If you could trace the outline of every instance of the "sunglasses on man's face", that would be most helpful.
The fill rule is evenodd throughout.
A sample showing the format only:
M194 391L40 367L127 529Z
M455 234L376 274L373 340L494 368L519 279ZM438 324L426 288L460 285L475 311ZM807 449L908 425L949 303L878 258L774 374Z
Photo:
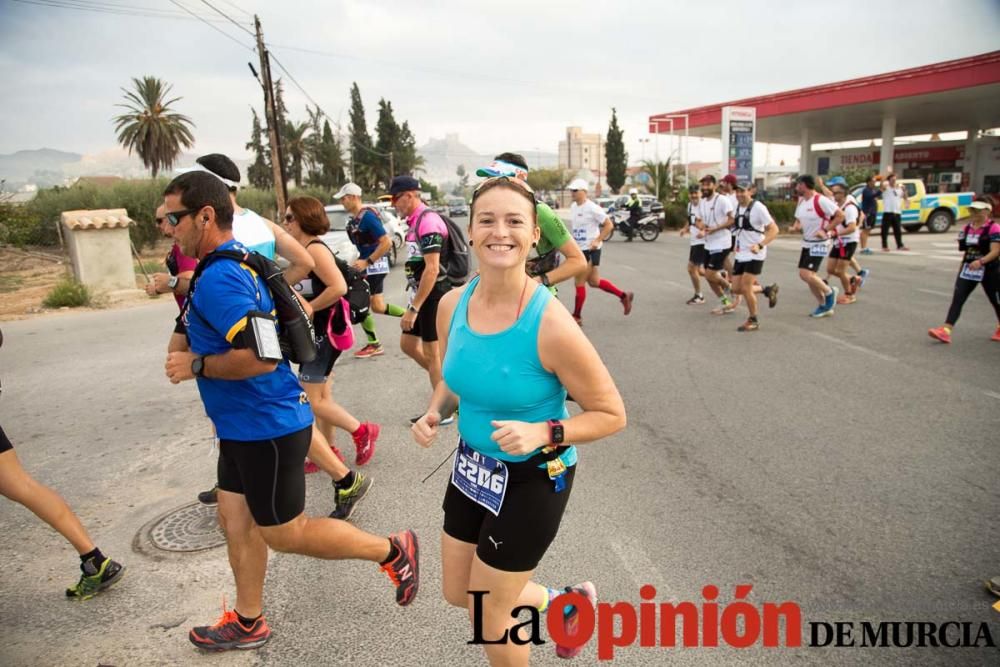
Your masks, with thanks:
M192 209L186 209L178 211L167 212L165 216L168 223L173 227L177 227L186 215L192 215L198 212L201 208L194 208Z

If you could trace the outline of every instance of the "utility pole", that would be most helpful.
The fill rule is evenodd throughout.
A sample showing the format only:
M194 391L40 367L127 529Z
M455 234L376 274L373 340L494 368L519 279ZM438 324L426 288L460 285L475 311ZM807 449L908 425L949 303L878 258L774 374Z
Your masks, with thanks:
M284 169L284 165L280 141L280 136L271 75L269 56L264 44L262 29L259 17L254 15L255 23L257 48L260 58L261 74L265 97L265 114L267 122L278 215L283 215L288 197Z

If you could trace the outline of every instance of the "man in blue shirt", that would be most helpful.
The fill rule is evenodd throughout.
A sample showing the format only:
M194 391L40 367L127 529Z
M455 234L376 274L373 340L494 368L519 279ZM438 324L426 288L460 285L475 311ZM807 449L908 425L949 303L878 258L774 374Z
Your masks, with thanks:
M873 252L867 247L870 231L875 225L877 214L877 201L881 194L879 190L875 187L875 174L870 174L867 179L865 186L862 192L861 211L864 216L860 239L861 248L860 252L867 255Z
M192 628L188 639L198 647L213 650L257 648L267 642L271 633L261 611L268 548L329 559L363 559L378 562L396 586L397 604L408 605L418 589L418 551L416 535L408 530L384 538L371 535L337 519L308 517L304 514L305 488L303 465L312 435L311 408L286 359L274 362L275 324L266 316L274 311L274 302L264 280L243 263L213 254L218 250L246 251L232 236L233 208L226 186L210 173L190 172L173 179L164 193L166 217L183 252L200 260L183 310L190 350L169 352L165 372L172 383L195 379L205 408L219 435L218 508L237 588L236 605L214 625Z
M365 275L371 291L371 305L369 313L362 322L362 327L366 334L367 344L355 353L355 357L364 358L381 355L384 351L376 333L373 312L400 318L406 313L401 306L386 303L383 296L385 279L389 272L388 254L392 246L392 240L386 231L380 218L374 210L363 205L361 187L353 183L346 183L334 196L334 200L339 200L351 217L347 226L348 236L359 252L359 258L354 264L354 268Z

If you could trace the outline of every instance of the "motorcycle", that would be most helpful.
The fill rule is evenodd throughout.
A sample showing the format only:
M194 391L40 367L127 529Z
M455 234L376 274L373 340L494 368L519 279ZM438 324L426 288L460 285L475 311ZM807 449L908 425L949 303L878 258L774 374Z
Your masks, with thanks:
M660 224L658 216L654 214L650 214L639 219L635 225L635 230L633 235L637 235L644 241L648 242L655 241L658 237L660 233ZM608 241L612 239L616 231L624 236L628 237L631 224L629 221L629 212L626 210L612 211L608 213L613 223L613 227L604 240Z

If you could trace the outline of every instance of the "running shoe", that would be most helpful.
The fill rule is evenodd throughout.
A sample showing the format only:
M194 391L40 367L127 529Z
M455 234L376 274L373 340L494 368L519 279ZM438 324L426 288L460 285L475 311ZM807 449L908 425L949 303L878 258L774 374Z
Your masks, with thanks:
M411 603L417 594L419 585L419 553L417 536L411 529L403 532L390 535L389 539L391 543L398 551L398 555L390 562L380 566L396 587L396 601L398 605L405 606Z
M377 424L366 422L362 424L365 426L365 437L353 438L356 449L356 457L355 464L359 466L367 464L371 459L374 453L376 442L380 433L380 426Z
M704 296L697 294L690 299L686 302L686 305L703 305L705 302Z
M320 469L317 465L307 458L304 464L304 474L310 474L315 473L320 471ZM346 463L345 458L341 451L335 445L330 445L331 450L341 463Z
M1000 342L1000 325L998 325L992 337L991 336L991 341Z
M621 299L624 311L624 315L626 316L630 314L632 310L632 306L634 298L634 293L630 291L625 292Z
M346 521L351 517L356 506L365 496L373 484L373 480L365 476L358 472L355 472L355 480L353 485L347 489L343 489L337 488L334 482L335 496L335 509L330 513L329 517Z
M824 305L820 306L810 314L810 317L816 318L820 318L829 316L833 314L833 308Z
M746 332L755 331L759 329L759 324L757 321L748 319L744 324L741 325L736 329L740 332Z
M576 636L579 628L579 615L576 607L570 607L563 612L563 624L564 632L569 636ZM596 608L597 600L596 589L591 582L587 581L564 589L566 593L578 593L586 597L590 604ZM574 658L582 652L583 646L575 647L569 647L556 644L555 649L558 657L566 659Z
M865 284L870 275L870 270L866 268L860 271L858 275L859 280L858 289L862 288Z
M829 311L833 310L837 302L839 295L839 290L836 286L832 286L831 289L832 291L826 295L826 299L825 306Z
M865 255L872 255L873 251L869 248L865 247L867 248L863 248L860 252L860 254Z
M197 496L198 501L202 504L207 505L214 505L218 503L218 485L214 485L210 490L200 492Z
M99 593L109 588L118 582L124 576L125 566L109 558L105 558L99 568L91 559L82 564L82 573L78 582L73 586L66 589L65 594L67 598L81 601L93 598Z
M233 649L253 649L261 647L269 640L271 632L263 616L259 617L250 628L245 628L240 622L235 610L223 608L223 615L213 626L200 626L192 628L189 633L189 640L197 647L208 650L217 651Z
M934 328L928 330L928 335L933 338L943 343L950 344L952 341L950 333L944 326L940 327ZM998 332L1000 332L1000 328L998 328Z
M890 252L890 250L888 247L884 247L880 250L883 252Z
M354 353L355 358L367 358L384 354L384 351L380 343L368 344Z
M846 294L839 297L836 302L839 305L846 305L855 303L857 299L853 294Z
M439 425L444 426L450 425L454 423L455 423L455 415L452 415L442 420Z
M765 295L767 296L769 303L769 308L773 308L776 306L778 298L779 286L777 283L774 283L765 289Z
M901 247L897 248L898 251L902 251L906 252L911 250L906 246L900 246Z

